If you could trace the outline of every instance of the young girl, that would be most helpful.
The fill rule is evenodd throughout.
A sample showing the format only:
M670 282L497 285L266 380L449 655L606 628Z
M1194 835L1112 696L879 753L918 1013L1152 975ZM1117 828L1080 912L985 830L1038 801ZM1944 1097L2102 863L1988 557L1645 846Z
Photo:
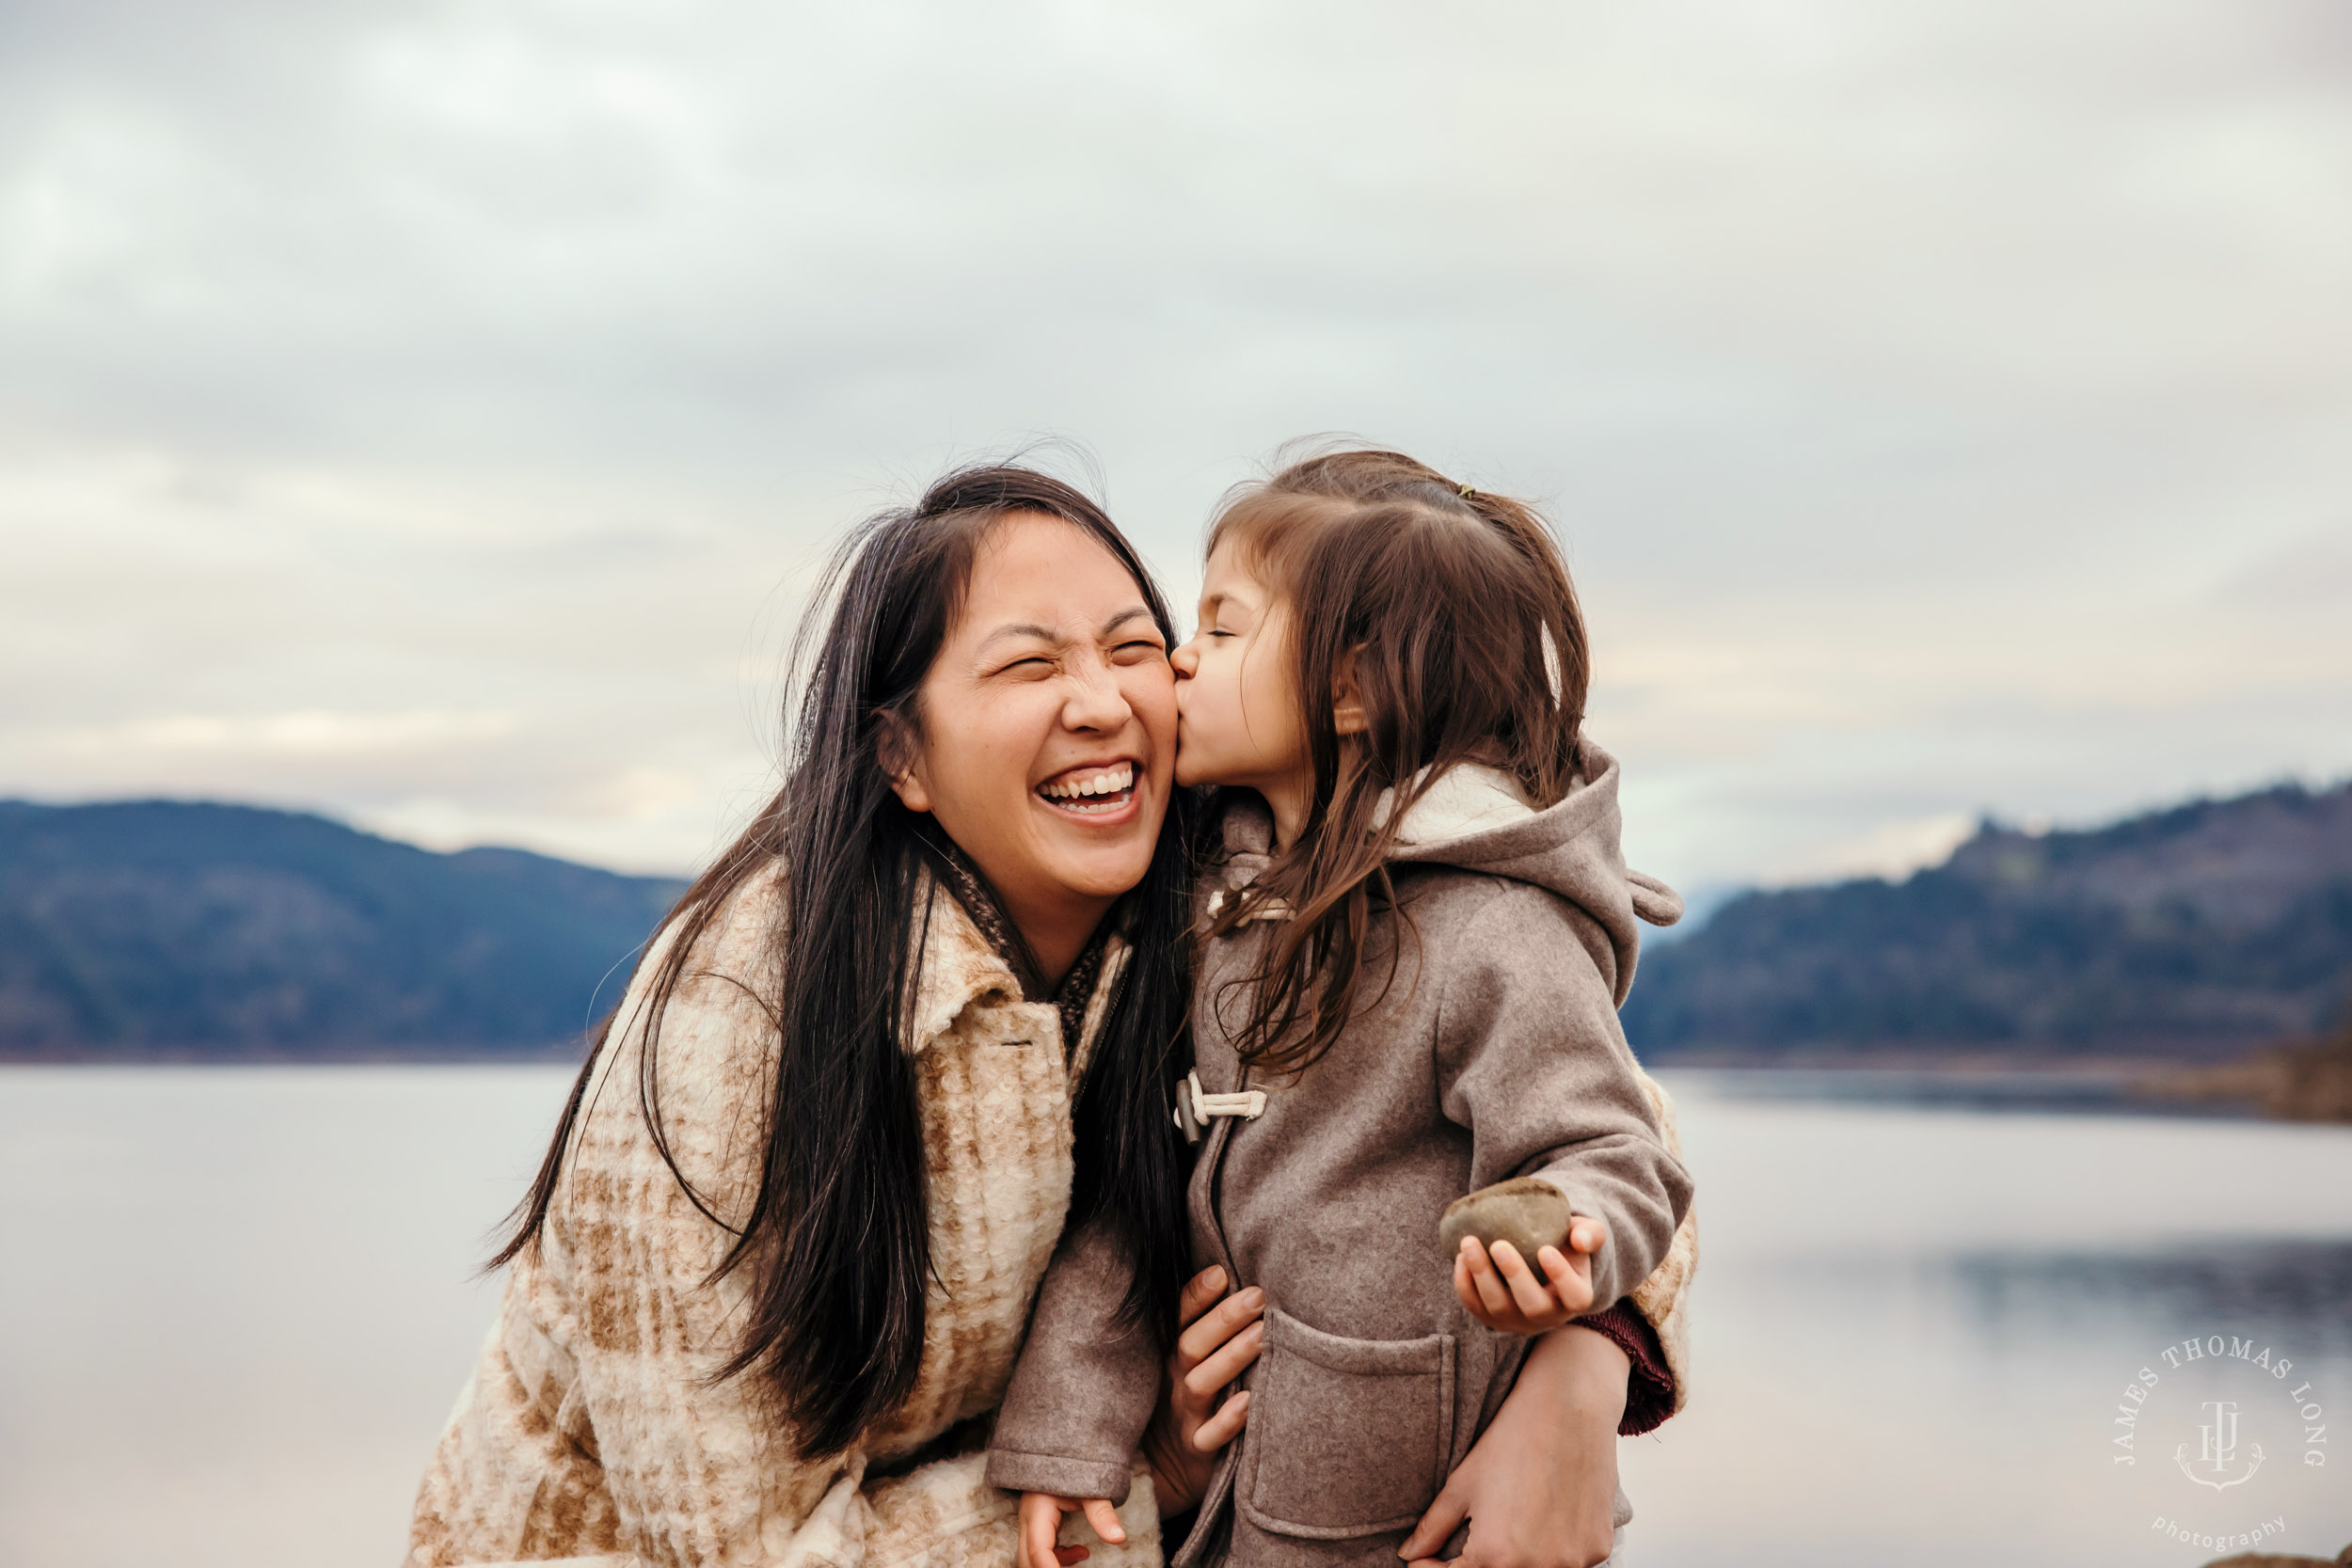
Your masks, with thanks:
M1214 527L1198 632L1178 654L1181 783L1216 785L1193 1010L1195 1069L1177 1089L1179 1122L1202 1138L1189 1193L1196 1258L1264 1298L1263 1350L1245 1380L1247 1428L1216 1469L1176 1568L1396 1561L1399 1548L1507 1395L1534 1337L1635 1296L1612 1328L1636 1364L1627 1425L1654 1425L1678 1402L1679 1288L1690 1268L1690 1180L1671 1150L1663 1102L1629 1053L1614 1013L1632 977L1639 920L1672 922L1680 900L1622 862L1614 762L1579 734L1587 683L1586 639L1568 575L1540 518L1392 452L1346 451L1300 462L1231 499ZM1120 1499L1157 1386L1146 1341L1120 1320L1126 1275L1108 1247L1070 1245L1053 1266L991 1446L990 1480L1023 1491L1024 1530L1084 1498ZM1437 1235L1450 1203L1505 1182L1500 1204L1573 1213L1565 1240L1532 1258L1466 1236L1449 1272Z

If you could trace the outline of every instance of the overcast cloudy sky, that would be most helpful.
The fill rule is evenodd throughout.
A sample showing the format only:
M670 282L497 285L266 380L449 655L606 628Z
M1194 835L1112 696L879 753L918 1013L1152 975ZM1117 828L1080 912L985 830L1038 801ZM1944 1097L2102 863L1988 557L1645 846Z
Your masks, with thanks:
M313 805L432 845L506 841L639 869L691 867L770 785L778 656L813 566L842 525L951 461L1051 435L1090 452L1113 507L1185 600L1206 508L1286 437L1350 430L1546 503L1570 546L1599 643L1594 732L1626 761L1635 862L1694 885L1901 868L1940 853L1979 811L2075 823L2198 792L2352 773L2352 11L2339 0L1573 3L785 4L14 0L0 8L0 791L56 800L160 792Z

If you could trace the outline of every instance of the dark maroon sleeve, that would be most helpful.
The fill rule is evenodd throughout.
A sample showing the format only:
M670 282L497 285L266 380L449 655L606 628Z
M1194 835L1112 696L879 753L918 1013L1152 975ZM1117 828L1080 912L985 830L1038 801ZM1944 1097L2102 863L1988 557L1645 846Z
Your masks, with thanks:
M1630 1362L1626 1407L1618 1430L1620 1435L1636 1435L1655 1430L1674 1413L1676 1385L1653 1326L1628 1302L1621 1301L1605 1311L1577 1320L1581 1325L1604 1335L1625 1352Z

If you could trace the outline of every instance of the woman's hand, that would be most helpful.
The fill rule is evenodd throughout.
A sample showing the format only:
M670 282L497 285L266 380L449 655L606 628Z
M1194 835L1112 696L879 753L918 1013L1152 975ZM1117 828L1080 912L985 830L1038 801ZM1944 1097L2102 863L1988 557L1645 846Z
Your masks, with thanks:
M1535 1340L1516 1385L1496 1417L1399 1550L1417 1568L1436 1568L1436 1554L1466 1518L1470 1527L1460 1568L1587 1568L1606 1560L1613 1546L1617 1427L1625 1408L1630 1361L1617 1345L1597 1332L1571 1323Z
M1240 1433L1247 1420L1249 1394L1243 1389L1212 1410L1216 1396L1255 1361L1263 1344L1263 1294L1255 1287L1228 1295L1225 1271L1213 1265L1186 1283L1179 1302L1181 1331L1160 1402L1143 1439L1143 1451L1152 1478L1158 1510L1164 1515L1182 1512L1198 1504L1215 1469L1216 1453Z
M1454 1263L1454 1284L1458 1299L1473 1318L1494 1330L1529 1335L1547 1333L1593 1309L1592 1259L1609 1240L1606 1221L1578 1214L1569 1226L1566 1255L1555 1246L1543 1246L1536 1257L1546 1275L1540 1279L1509 1241L1497 1241L1490 1253L1475 1236L1464 1236Z

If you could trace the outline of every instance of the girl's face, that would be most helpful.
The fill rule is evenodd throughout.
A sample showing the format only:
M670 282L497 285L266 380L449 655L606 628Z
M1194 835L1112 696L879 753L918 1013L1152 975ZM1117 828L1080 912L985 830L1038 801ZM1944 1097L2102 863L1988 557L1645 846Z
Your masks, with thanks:
M977 554L962 610L920 689L921 746L896 785L908 807L931 814L994 886L1017 922L1092 919L1148 871L1170 797L1176 724L1173 681L1165 643L1140 589L1119 561L1082 531L1057 518L1022 514L992 529ZM1044 933L1029 933L1043 952Z
M1289 614L1279 599L1243 564L1239 554L1229 543L1218 546L1208 561L1196 634L1173 655L1181 728L1176 778L1184 784L1213 784L1256 788L1274 808L1284 843L1290 841L1311 787L1311 766L1288 642Z

